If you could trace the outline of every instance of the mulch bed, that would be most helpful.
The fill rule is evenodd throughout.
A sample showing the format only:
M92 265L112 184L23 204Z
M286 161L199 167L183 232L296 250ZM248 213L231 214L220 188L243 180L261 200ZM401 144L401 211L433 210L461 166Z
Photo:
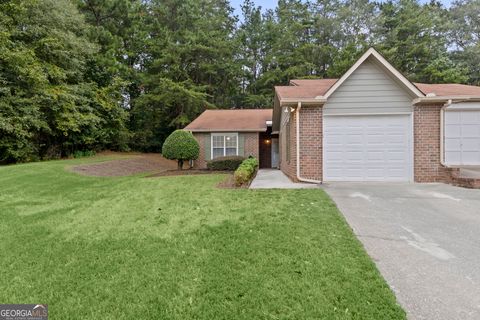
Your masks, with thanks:
M173 169L177 167L177 163L174 161L165 159L160 154L132 154L131 158L114 160L97 163L81 165L72 167L71 170L82 175L107 177L122 176L126 176L148 172L161 172Z

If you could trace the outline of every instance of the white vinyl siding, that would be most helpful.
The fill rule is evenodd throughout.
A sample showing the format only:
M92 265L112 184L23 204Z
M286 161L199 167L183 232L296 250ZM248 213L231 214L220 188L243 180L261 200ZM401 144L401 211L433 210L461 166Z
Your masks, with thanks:
M238 155L238 133L212 133L211 138L211 158L214 159L218 157L227 156L231 156Z
M453 109L445 111L445 126L444 137L445 159L445 163L450 166L455 165L480 165L480 110L457 110Z
M400 113L408 113L412 111L412 101L413 97L379 66L374 62L368 59L357 68L350 76L329 98L324 107L324 115L359 114L377 114Z

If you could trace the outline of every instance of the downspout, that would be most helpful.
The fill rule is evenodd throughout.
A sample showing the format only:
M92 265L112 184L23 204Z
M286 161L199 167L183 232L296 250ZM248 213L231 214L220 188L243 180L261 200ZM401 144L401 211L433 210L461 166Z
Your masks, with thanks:
M300 115L300 112L302 105L299 101L296 110L296 177L299 181L311 183L320 184L322 183L322 181L304 178L301 177L300 172L300 123L299 119Z
M445 143L444 138L444 132L445 130L444 123L445 109L451 105L453 100L449 99L444 105L441 109L440 114L440 162L442 166L447 167L448 167L445 163L444 144Z

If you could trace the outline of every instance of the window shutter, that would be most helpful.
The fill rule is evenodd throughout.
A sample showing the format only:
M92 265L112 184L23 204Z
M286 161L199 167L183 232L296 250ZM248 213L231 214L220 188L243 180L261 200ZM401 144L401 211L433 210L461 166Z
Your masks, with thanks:
M205 143L204 149L205 159L206 161L211 160L211 134L209 133L207 134L205 134L204 141L204 145Z
M245 156L244 146L245 138L244 134L240 133L238 133L238 155L241 156Z

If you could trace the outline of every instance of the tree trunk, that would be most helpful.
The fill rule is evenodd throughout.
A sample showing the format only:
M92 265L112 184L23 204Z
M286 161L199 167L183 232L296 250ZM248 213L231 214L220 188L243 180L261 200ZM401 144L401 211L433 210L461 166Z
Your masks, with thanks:
M182 170L183 168L183 160L179 159L178 162L178 170Z

